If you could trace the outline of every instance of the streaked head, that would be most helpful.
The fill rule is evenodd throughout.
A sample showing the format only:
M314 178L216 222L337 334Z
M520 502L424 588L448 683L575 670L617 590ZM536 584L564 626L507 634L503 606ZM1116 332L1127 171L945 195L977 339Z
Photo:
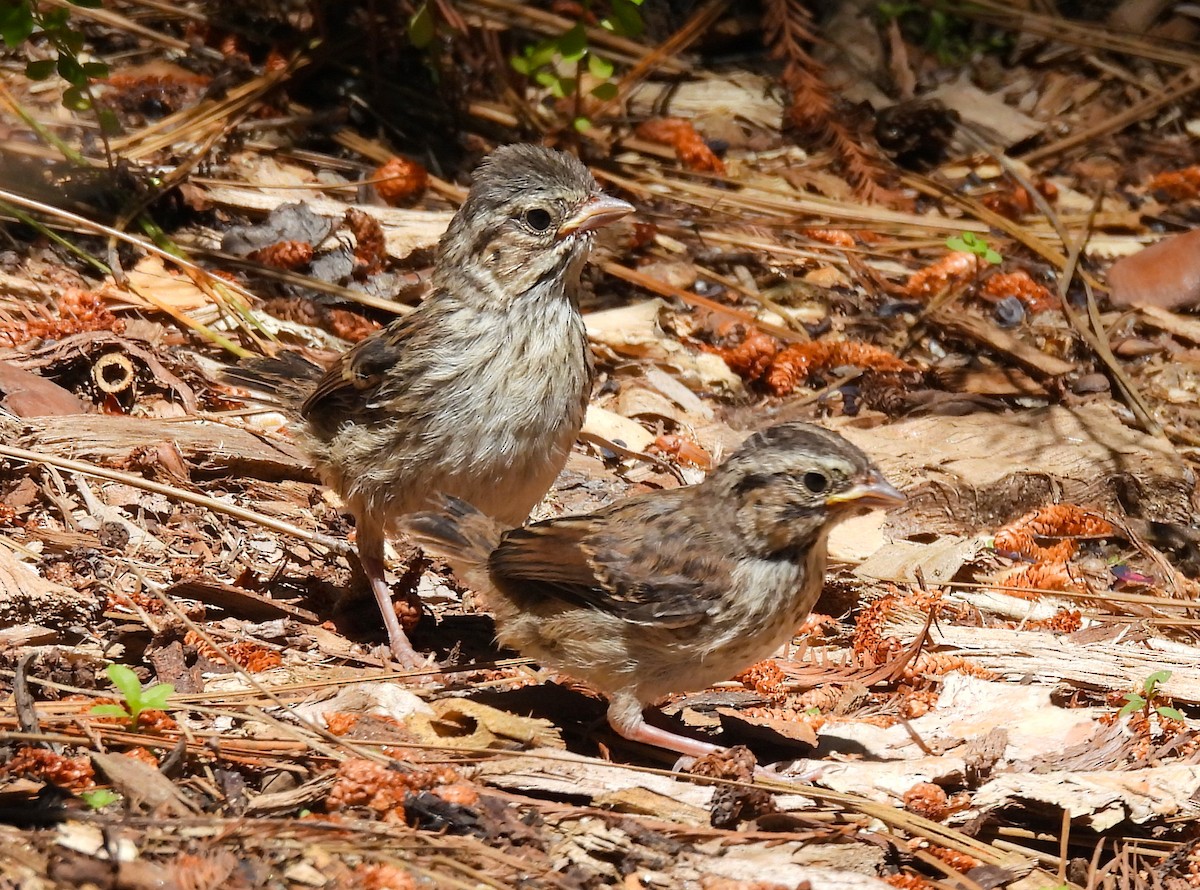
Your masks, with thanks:
M772 427L749 438L742 447L725 461L705 484L717 486L737 506L736 522L748 545L763 557L784 556L811 548L835 523L863 510L898 506L905 500L864 453L840 435L808 423L789 423Z
M489 273L507 294L515 296L572 267L577 275L595 231L633 211L632 205L602 193L588 169L572 155L535 145L515 144L496 149L476 170L468 197L460 207L441 242L440 275L464 266L469 258Z

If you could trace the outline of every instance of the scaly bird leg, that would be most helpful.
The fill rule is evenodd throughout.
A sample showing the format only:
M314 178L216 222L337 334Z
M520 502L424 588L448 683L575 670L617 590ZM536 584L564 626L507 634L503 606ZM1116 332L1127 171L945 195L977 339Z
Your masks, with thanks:
M632 695L619 693L613 696L608 711L608 722L617 733L628 740L643 743L684 755L673 769L687 769L695 759L727 750L721 746L693 739L647 724L644 719L640 702ZM784 776L756 765L754 772L756 778L787 782L801 781L811 783L821 772L824 766L795 776Z
M612 697L607 715L610 726L621 736L631 741L640 742L692 757L701 757L725 750L720 746L686 737L647 724L643 716L641 704L631 695L618 693Z
M392 603L391 592L386 580L386 566L381 556L370 556L360 553L361 562L382 616L388 636L391 653L401 667L412 669L425 666L426 662L413 648L398 619Z

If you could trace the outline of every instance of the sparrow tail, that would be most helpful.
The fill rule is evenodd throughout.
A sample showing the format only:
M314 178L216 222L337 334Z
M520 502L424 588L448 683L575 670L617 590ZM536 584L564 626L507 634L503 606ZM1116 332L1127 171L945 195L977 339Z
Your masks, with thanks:
M488 588L487 569L489 556L499 543L503 529L497 522L461 499L441 495L434 502L435 509L408 515L400 522L401 526L408 535L425 550L444 559L461 579L477 590Z
M219 373L222 382L247 390L246 400L265 407L295 411L307 396L324 372L323 368L293 352L281 352L278 356L253 358L225 368Z

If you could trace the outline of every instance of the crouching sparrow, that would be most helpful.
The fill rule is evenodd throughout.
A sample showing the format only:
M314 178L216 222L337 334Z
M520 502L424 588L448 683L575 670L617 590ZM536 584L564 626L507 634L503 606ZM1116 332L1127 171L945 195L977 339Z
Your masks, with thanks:
M905 500L862 451L837 434L809 424L789 422L754 435L702 483L635 496L585 515L552 519L507 531L464 500L448 500L439 510L411 515L403 525L421 545L447 559L465 581L485 594L495 616L498 641L550 667L591 683L609 696L608 721L619 735L695 757L715 752L719 747L647 725L642 714L648 704L668 694L705 688L774 653L793 636L823 589L827 537L833 525L864 508L896 506Z

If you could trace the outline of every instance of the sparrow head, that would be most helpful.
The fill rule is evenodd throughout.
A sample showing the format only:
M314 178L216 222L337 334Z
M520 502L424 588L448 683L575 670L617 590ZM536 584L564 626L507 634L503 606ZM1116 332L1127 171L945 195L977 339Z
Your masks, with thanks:
M772 427L751 437L703 484L716 486L735 506L737 527L750 550L765 558L799 558L823 539L833 525L853 514L878 507L893 507L905 502L905 496L893 487L863 452L840 435L811 424L789 423Z
M588 169L574 156L537 145L515 144L498 148L477 168L468 197L457 212L441 242L439 269L462 268L467 257L474 257L503 293L520 295L540 284L558 281L570 273L577 277L595 231L633 211L632 205L602 193Z

